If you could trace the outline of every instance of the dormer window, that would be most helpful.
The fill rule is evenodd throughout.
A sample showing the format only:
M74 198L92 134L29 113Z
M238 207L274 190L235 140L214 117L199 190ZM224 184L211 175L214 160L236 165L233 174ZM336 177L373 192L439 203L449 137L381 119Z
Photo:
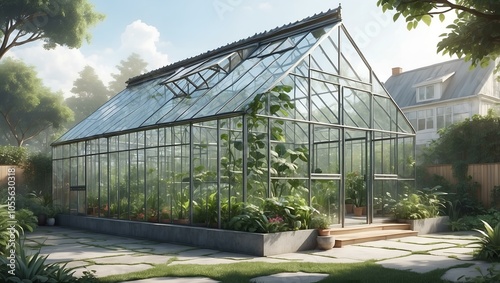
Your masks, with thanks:
M436 100L441 98L441 96L445 89L449 81L446 81L455 74L454 72L439 77L427 79L417 84L413 85L416 90L416 98L417 102L422 102Z
M435 85L429 85L427 86L422 86L417 88L417 100L418 102L435 99Z

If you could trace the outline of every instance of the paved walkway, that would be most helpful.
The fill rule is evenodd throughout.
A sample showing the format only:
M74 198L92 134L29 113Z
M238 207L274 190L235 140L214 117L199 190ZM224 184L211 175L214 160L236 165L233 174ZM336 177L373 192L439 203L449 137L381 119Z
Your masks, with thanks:
M100 277L150 269L153 265L170 262L169 265L188 264L215 265L242 262L265 262L272 263L296 261L326 263L353 263L373 260L384 267L423 273L438 269L446 269L466 263L475 264L467 268L452 268L442 278L454 282L460 282L459 277L464 275L471 277L479 274L476 267L486 271L490 264L472 260L472 253L475 248L472 243L477 240L473 233L455 233L435 234L371 242L324 251L316 250L265 257L258 257L174 244L153 242L145 240L127 238L58 227L39 227L35 232L28 234L25 244L35 249L41 248L41 254L49 254L48 262L67 262L69 267L78 267L75 275L79 276L87 269L96 271L96 276ZM327 274L293 273L282 273L270 276L255 278L251 282L269 283L274 282L317 282L328 276ZM164 282L189 282L195 283L218 282L208 278L156 278L137 281L141 283Z

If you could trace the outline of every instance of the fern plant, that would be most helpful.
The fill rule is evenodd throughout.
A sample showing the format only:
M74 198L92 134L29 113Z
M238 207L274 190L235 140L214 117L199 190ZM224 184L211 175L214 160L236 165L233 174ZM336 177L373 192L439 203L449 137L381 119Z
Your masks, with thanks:
M500 223L493 228L485 220L481 220L484 226L484 230L475 229L475 231L479 232L481 235L480 241L476 242L480 247L480 248L474 255L475 258L483 260L496 261L500 261Z

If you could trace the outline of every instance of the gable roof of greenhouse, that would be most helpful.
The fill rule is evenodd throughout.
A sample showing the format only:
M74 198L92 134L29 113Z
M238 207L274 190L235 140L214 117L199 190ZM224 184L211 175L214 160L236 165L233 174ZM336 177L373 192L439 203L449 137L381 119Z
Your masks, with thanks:
M258 94L267 92L280 83L282 79L303 62L307 55L312 53L321 41L328 37L331 30L341 24L340 7L281 27L244 39L130 79L126 88L81 122L67 132L52 145L55 145L110 136L145 129L211 119L215 117L230 117L243 114L250 103ZM390 97L377 79L369 80L375 76L365 60L359 56L356 62L350 63L343 55L339 56L338 48L333 42L333 50L327 50L347 67L347 76L354 74L354 84L359 88L366 88L385 97ZM365 69L361 78L354 69L354 65L363 65ZM351 46L351 53L359 52L356 47ZM340 70L334 66L336 73Z

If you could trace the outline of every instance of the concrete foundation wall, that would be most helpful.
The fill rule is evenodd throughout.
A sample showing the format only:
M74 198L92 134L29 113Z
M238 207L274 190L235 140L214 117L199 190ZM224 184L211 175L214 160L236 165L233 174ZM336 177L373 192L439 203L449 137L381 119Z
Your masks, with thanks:
M258 256L267 256L304 250L313 250L316 246L316 242L317 230L304 230L264 234L186 226L155 223L141 222L70 215L58 215L58 225L87 230L101 233L152 240L162 242L176 243L224 251L248 254Z

